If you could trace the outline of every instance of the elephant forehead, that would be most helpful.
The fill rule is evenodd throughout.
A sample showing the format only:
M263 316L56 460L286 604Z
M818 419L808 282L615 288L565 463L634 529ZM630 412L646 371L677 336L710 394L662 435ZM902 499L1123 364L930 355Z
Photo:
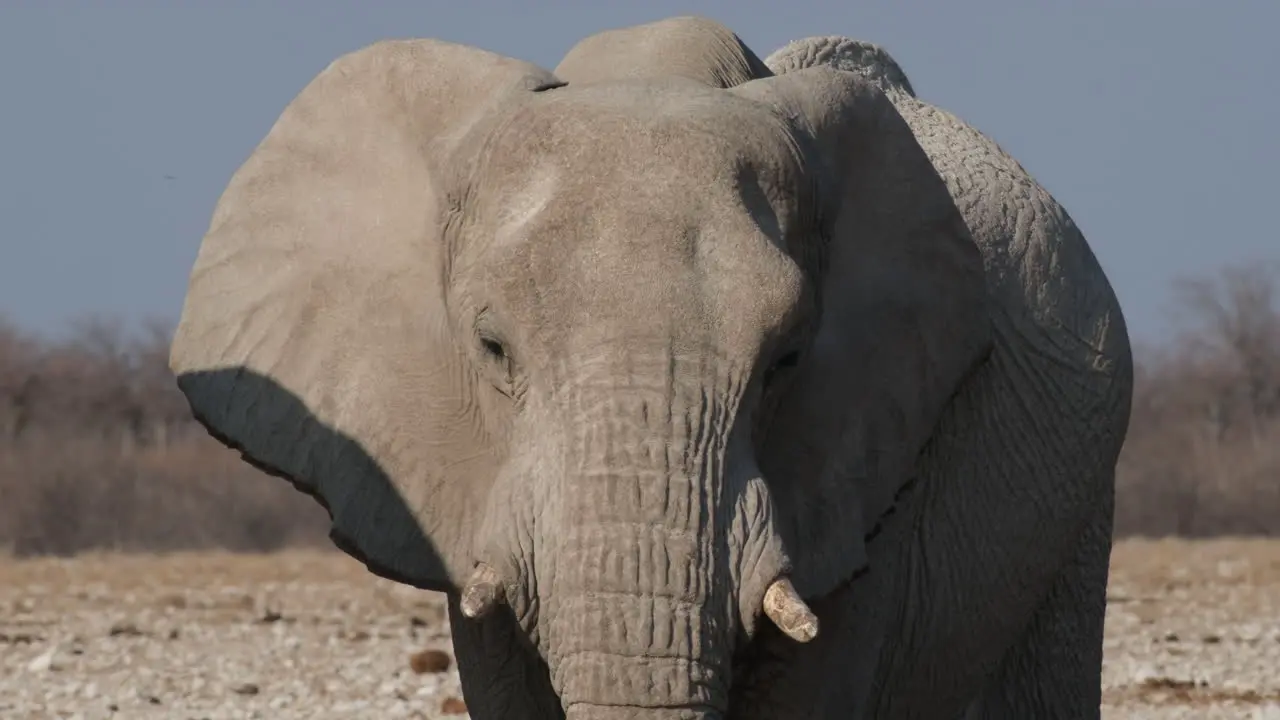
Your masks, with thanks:
M540 94L510 111L489 140L480 180L499 186L499 195L522 191L530 173L554 166L560 179L558 192L577 203L605 207L616 213L649 213L657 205L670 214L685 206L701 211L706 192L739 188L746 174L764 181L770 190L792 184L786 177L800 173L786 125L766 107L719 89L675 77L562 88Z
M658 333L675 326L749 346L790 317L802 299L803 277L785 250L785 240L796 213L794 198L799 168L788 155L783 127L764 110L702 86L680 87L668 94L638 82L531 104L511 114L491 138L481 165L473 213L481 227L482 264L494 286L502 287L512 313L544 315L537 307L543 304L565 330L591 325L613 325L625 333L643 325Z
M775 261L804 214L799 207L802 167L786 125L763 106L694 82L667 78L656 81L630 81L551 91L513 110L497 127L486 144L475 178L470 215L481 227L485 245L539 244L538 252L560 266L585 243L606 262L610 258L635 262L631 255L680 263L733 243L737 259L759 254Z

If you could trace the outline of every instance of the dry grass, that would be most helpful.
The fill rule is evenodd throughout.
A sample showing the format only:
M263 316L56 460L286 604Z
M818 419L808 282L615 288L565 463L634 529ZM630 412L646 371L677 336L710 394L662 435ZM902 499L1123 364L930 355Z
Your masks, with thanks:
M356 562L338 553L295 551L268 555L206 553L159 556L92 554L69 559L0 559L0 718L105 717L154 718L241 718L462 717L457 677L448 660L448 624L439 598L375 578ZM1280 718L1280 541L1252 540L1178 541L1126 541L1116 547L1110 596L1104 680L1106 718Z

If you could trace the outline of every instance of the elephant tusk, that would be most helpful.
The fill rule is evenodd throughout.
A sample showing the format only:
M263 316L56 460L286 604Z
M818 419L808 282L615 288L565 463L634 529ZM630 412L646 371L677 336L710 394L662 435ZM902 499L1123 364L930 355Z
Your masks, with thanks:
M479 618L485 616L500 602L504 599L503 585L497 572L488 564L481 562L475 568L463 590L460 602L460 608L463 615L469 618Z
M817 617L800 597L789 579L784 577L774 581L766 591L763 601L763 610L779 629L795 641L803 643L808 642L818 634L819 622Z

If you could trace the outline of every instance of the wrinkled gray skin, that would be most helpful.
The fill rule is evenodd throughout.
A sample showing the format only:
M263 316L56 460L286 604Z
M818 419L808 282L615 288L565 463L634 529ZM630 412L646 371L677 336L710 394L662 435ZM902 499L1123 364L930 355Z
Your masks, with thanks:
M476 49L430 40L380 43L339 59L302 91L233 179L219 203L193 272L171 362L198 418L221 440L320 499L332 512L334 540L383 576L448 593L452 632L472 718L1096 718L1115 463L1127 424L1133 372L1122 312L1099 266L1068 214L996 145L955 118L916 100L898 67L878 48L838 38L804 40L762 62L727 29L707 19L678 18L593 36L576 46L554 72ZM786 577L820 619L818 636L805 644L787 636L765 590Z

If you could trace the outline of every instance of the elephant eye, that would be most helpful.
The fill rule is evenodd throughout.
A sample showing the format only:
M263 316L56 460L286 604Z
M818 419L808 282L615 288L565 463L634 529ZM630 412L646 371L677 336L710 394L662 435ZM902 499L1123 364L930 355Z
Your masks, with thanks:
M774 367L776 369L788 368L796 366L798 364L800 355L799 351L793 351L784 355L775 362Z
M777 376L778 372L794 367L799 363L800 357L799 351L791 351L778 358L774 363L766 372L763 380L765 388L769 386Z
M481 343L484 350L489 356L496 360L502 360L506 359L507 355L506 349L501 342L492 338L486 337L481 339Z
M487 366L485 370L494 386L502 393L514 399L517 393L514 363L506 346L503 342L488 334L483 334L479 337L480 349L483 354Z

